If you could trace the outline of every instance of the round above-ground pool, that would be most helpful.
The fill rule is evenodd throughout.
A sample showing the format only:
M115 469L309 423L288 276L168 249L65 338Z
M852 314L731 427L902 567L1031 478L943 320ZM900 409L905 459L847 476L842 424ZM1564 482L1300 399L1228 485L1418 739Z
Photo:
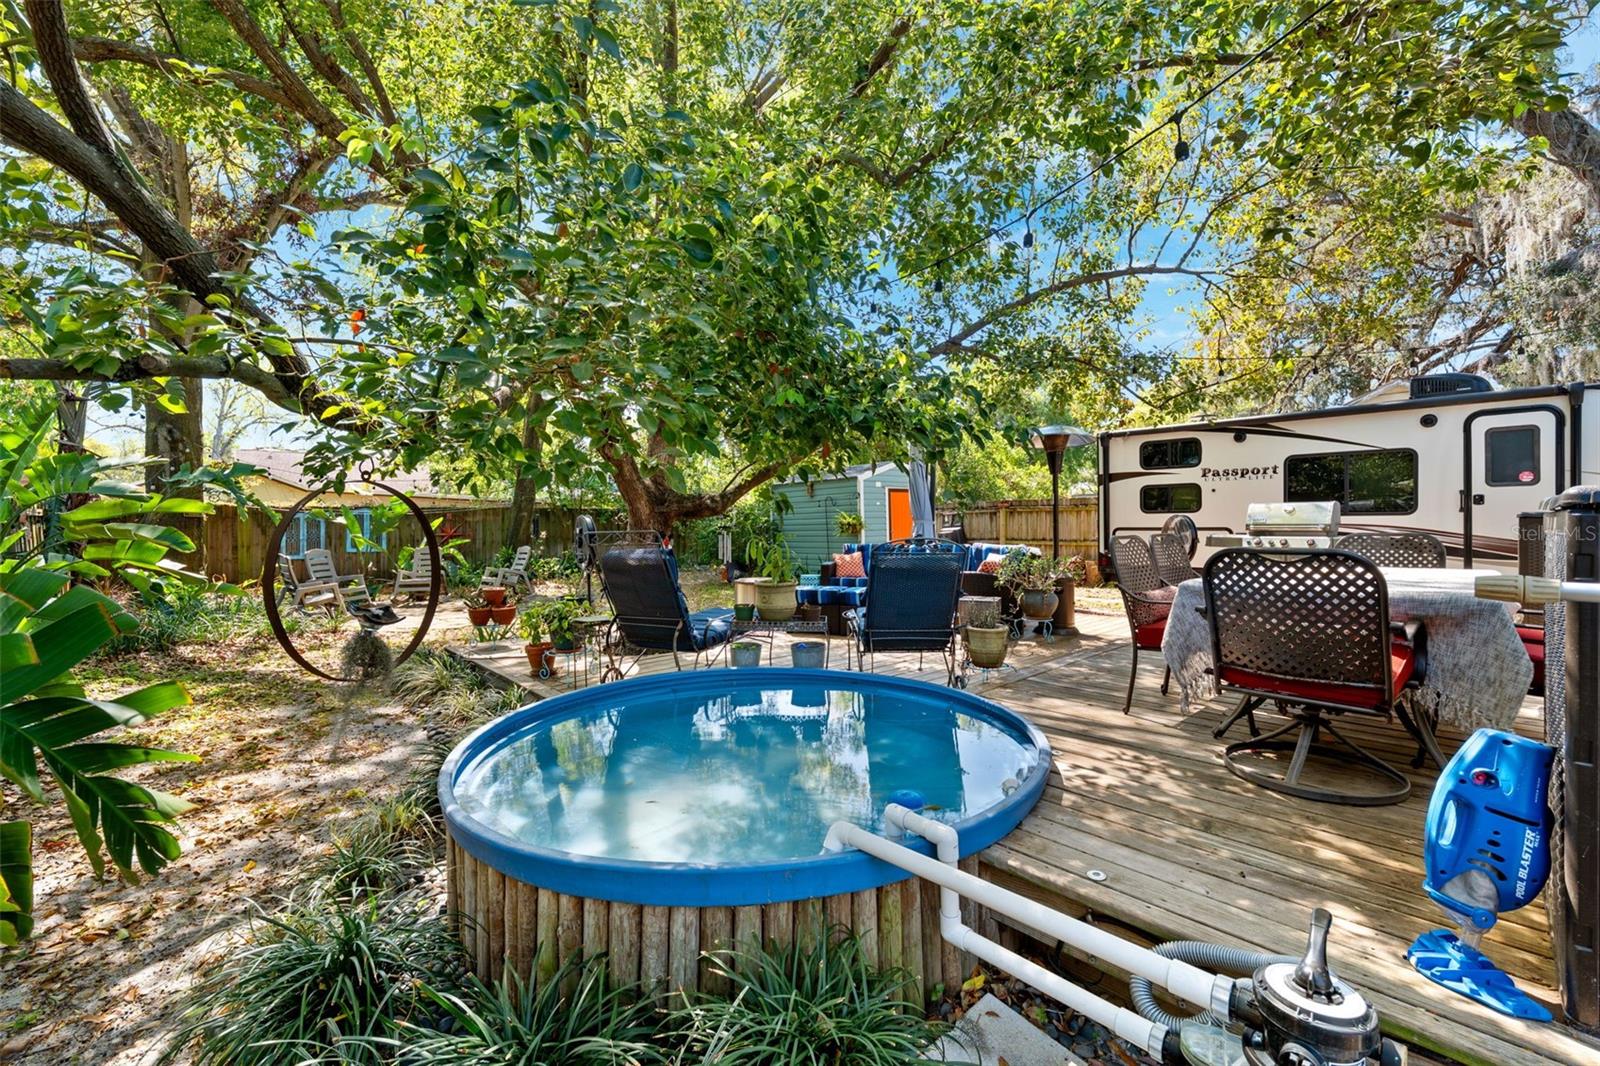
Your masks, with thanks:
M885 803L917 797L926 813L958 828L964 860L1009 833L1039 799L1050 765L1046 739L1021 716L963 691L880 675L803 669L718 669L627 680L557 696L497 719L468 736L445 761L438 785L448 833L450 907L479 973L493 978L508 964L525 975L551 972L572 955L607 952L616 977L689 986L717 978L702 971L701 953L754 939L787 943L842 925L855 931L879 963L905 965L922 982L961 980L961 962L937 935L937 890L862 852L821 853L826 828L839 818L877 828Z

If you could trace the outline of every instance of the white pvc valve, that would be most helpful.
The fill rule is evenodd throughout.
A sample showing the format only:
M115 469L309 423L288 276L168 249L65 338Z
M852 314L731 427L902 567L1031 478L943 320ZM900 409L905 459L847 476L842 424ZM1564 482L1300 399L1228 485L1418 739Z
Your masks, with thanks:
M1474 580L1474 591L1477 598L1528 605L1545 605L1560 601L1562 597L1562 583L1553 579L1511 574L1479 576Z

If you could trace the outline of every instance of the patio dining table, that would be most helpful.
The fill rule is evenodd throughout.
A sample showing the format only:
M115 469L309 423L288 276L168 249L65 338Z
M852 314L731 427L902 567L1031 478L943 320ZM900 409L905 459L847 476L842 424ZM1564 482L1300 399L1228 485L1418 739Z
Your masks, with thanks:
M1478 599L1472 590L1475 577L1496 573L1490 570L1431 568L1380 568L1387 582L1391 621L1421 620L1426 630L1426 671L1418 698L1422 708L1437 716L1438 721L1466 731L1482 727L1511 729L1533 677L1533 666L1513 624L1518 605ZM1177 586L1161 649L1179 689L1182 709L1187 712L1191 701L1216 695L1209 624L1203 613L1205 601L1202 579L1191 579Z

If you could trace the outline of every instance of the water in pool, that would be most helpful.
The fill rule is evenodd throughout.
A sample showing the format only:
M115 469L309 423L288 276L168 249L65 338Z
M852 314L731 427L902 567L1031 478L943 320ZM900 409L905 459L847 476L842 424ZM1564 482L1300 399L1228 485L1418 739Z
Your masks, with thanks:
M994 805L1035 770L1039 753L1024 737L967 711L937 692L870 692L797 685L713 695L631 694L527 727L504 738L461 769L453 791L466 815L522 843L590 856L660 862L751 863L816 855L829 823L842 818L876 828L879 813L894 792L908 788L922 794L933 816L955 822Z

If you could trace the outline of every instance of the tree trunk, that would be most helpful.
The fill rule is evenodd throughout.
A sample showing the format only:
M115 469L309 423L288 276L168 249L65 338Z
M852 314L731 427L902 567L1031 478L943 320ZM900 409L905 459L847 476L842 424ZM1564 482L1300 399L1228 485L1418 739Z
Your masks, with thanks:
M57 404L56 416L58 429L57 446L60 453L81 453L85 450L87 402L69 383L61 382L56 384Z
M537 500L537 488L534 478L526 474L530 466L537 466L542 453L542 442L533 413L533 398L529 397L525 411L522 435L523 459L514 485L508 543L514 547L534 543L533 529Z

